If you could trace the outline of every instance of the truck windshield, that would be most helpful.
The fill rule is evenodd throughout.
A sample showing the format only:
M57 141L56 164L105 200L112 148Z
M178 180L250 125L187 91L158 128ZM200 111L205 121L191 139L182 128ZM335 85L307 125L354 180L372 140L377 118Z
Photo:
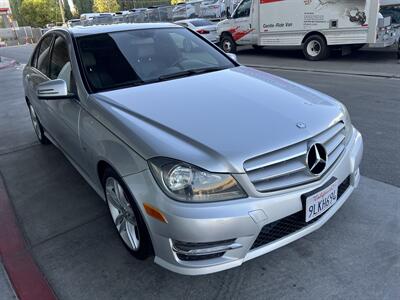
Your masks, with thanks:
M91 89L94 92L139 85L174 79L180 77L196 75L202 73L220 70L236 66L232 61L195 34L184 28L164 28L160 29L146 29L90 35L76 38L81 60L81 67Z

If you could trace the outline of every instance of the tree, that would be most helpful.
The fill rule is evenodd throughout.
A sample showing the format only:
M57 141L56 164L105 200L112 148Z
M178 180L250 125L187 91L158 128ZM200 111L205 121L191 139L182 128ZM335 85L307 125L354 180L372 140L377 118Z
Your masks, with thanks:
M94 0L93 5L93 11L96 12L115 12L120 10L120 7L117 1L118 0Z
M85 13L90 13L92 12L93 2L92 0L73 0L73 2L77 11L78 15Z
M19 10L22 20L24 25L35 27L42 27L49 23L61 22L61 16L57 0L23 0Z
M10 5L12 13L13 19L14 20L15 20L20 24L24 23L23 22L21 15L19 11L21 4L22 0L9 0Z
M69 5L68 0L63 0L64 8L65 19L67 20L72 19L73 16L72 15L71 9Z
M120 9L123 10L127 10L135 8L135 1L133 0L118 0L119 6L120 4Z

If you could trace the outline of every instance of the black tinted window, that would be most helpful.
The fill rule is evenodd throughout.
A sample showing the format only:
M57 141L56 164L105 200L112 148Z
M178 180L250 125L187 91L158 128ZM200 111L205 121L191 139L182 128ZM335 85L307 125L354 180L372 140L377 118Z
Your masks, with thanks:
M163 80L167 77L171 80L173 74L185 72L192 75L200 69L212 70L226 68L235 66L232 62L217 50L188 30L183 28L166 28L160 29L133 30L88 36L77 38L78 46L83 65L83 70L93 91L97 91L137 85Z
M53 37L51 35L46 37L45 37L40 44L37 59L37 69L47 76L49 75L49 66L50 52L50 48Z

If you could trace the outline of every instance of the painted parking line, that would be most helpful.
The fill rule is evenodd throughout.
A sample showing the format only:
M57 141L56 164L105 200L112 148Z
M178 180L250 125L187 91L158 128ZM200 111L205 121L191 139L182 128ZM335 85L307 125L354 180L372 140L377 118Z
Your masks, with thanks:
M2 178L0 175L0 254L5 268L16 294L20 300L52 300L56 298L48 283L36 264L30 252L27 248L11 203Z

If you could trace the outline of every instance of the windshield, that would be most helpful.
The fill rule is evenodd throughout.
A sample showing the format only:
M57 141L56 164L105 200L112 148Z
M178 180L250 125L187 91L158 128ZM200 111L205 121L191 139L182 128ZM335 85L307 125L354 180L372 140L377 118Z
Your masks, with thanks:
M81 37L77 38L77 43L83 66L83 72L93 92L97 92L112 89L132 86L182 77L234 67L236 65L217 50L188 30L183 28L166 28L162 29L147 29L108 33Z

